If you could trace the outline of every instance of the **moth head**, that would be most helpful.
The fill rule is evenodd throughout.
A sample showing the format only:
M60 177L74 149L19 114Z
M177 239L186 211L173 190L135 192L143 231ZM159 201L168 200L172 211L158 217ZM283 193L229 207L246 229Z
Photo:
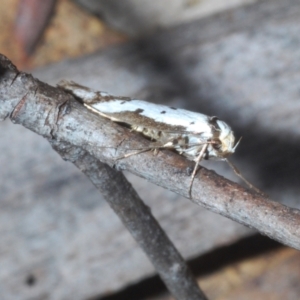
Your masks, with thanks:
M218 138L213 141L216 142L212 144L212 146L215 151L215 156L222 159L227 157L232 154L235 150L239 142L235 145L235 137L233 132L229 125L228 125L224 122L220 120L216 120L219 128L218 134Z

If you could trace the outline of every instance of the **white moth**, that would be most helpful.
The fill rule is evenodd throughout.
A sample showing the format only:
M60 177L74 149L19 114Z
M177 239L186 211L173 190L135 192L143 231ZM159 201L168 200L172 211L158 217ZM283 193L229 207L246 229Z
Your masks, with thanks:
M172 149L191 160L196 162L191 178L189 190L190 197L192 185L199 164L202 159L210 159L226 161L238 176L244 180L253 190L259 191L243 177L232 163L226 158L234 152L239 142L235 144L235 139L234 134L229 125L215 117L210 117L206 115L181 109L151 103L139 100L134 100L129 98L112 96L104 92L97 92L75 83L63 80L58 85L75 96L81 99L85 106L100 115L113 121L128 124L133 131L141 132L144 135L157 142L152 147L128 154L123 157L126 157L146 151L151 149L166 148Z

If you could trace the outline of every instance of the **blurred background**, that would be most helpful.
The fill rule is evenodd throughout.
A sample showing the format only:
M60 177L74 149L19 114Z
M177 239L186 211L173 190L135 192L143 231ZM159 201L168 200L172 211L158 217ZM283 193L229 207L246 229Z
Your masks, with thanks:
M19 68L52 85L63 79L73 80L81 84L116 95L133 97L184 108L219 117L231 125L237 136L243 139L232 159L245 177L275 200L299 209L300 175L299 119L300 111L300 3L296 0L139 0L56 0L0 0L0 53L5 55ZM60 158L43 138L6 120L0 126L0 300L66 299L131 300L172 300L148 260L93 186L74 166ZM283 246L241 225L210 212L178 196L130 174L126 175L176 246L189 263L208 299L274 299L299 300L300 256L297 251ZM240 182L223 162L205 162L205 166L234 181Z

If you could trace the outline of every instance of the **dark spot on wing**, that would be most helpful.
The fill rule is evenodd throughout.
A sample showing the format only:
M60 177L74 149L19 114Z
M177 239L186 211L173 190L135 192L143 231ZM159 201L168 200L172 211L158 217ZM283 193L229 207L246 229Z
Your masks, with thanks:
M35 285L37 280L35 276L33 274L29 274L25 280L25 283L29 286L33 286Z
M173 107L169 107L170 109L177 110L177 108Z
M195 122L190 122L190 126L191 125L195 124Z
M178 139L173 139L172 143L173 145L177 145L178 143Z
M157 133L158 137L161 137L162 133L163 132L159 131Z
M217 122L219 120L218 117L214 116L213 116L209 118L209 123L213 129L213 130L218 131L220 131L220 128Z
M137 109L136 108L135 113L139 114L143 112L145 110L143 109L139 109L141 108Z
M217 138L216 138L212 140L213 144L212 142L212 146L215 150L219 151L220 149L221 151L222 145L221 141Z
M215 122L220 119L217 118L219 117L214 116L213 116L209 118L209 121L211 122Z
M186 172L188 176L191 176L193 172L194 167L190 166L186 168Z
M180 136L179 138L178 136L177 142L181 149L187 149L189 140L190 139L186 136Z
M120 104L124 104L128 101L123 101L121 102L120 103Z
M204 159L207 160L209 159L209 152L207 148L204 155Z
M166 111L162 111L159 113L164 114L166 113Z

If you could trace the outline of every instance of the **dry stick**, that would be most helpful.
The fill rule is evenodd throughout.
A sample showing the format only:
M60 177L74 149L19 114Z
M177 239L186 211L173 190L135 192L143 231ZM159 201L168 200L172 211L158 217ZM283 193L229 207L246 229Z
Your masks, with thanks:
M68 143L53 141L51 143L54 148L64 159L72 161L92 182L102 194L111 207L147 255L162 279L170 291L176 299L183 299L196 300L207 299L203 293L199 288L189 268L179 253L151 213L150 209L145 205L131 185L122 173L115 170L95 158L83 150L76 148Z
M79 103L59 89L51 87L23 73L17 76L18 72L11 63L5 57L0 55L0 120L10 115L13 122L21 124L26 127L49 139L53 138L68 142L73 145L80 147L101 161L120 169L125 169L152 182L188 198L188 187L191 179L187 174L187 168L191 166L190 162L180 155L163 150L155 157L150 153L136 155L116 162L115 158L124 155L124 149L138 149L149 145L148 141L120 126L93 114L86 109ZM300 250L300 211L284 206L228 180L207 169L200 167L194 180L193 189L193 202L238 222L258 230L262 233L282 243ZM106 145L113 148L100 148Z
M2 60L2 64L6 68L0 67L0 88L6 86L7 90L3 88L0 92L0 119L10 111L10 116L13 122L23 124L28 128L47 137L55 150L65 159L73 162L78 168L84 172L102 194L109 204L138 243L145 252L166 285L175 298L179 300L203 300L208 299L200 289L189 268L184 260L151 213L150 209L146 206L135 191L122 173L113 169L106 164L102 163L80 147L71 144L62 140L51 139L54 135L57 119L67 113L68 106L64 107L65 101L55 106L54 100L51 107L43 107L43 101L30 102L31 93L24 93L24 88L27 89L33 77L22 74L16 74L17 70L6 60ZM5 113L6 105L9 101L5 102L6 98L11 99L13 97L15 105ZM47 86L39 87L34 87L34 95L33 99L38 100L38 93L39 88L47 88ZM47 133L41 131L47 127L46 124L53 128ZM22 82L18 89L14 83L18 80ZM9 92L11 90L11 95L5 95L5 91ZM48 92L48 96L60 96L53 94ZM32 121L32 119L37 117L42 119ZM45 125L39 128L38 122ZM43 111L45 116L40 116ZM38 111L37 115L33 113ZM19 96L23 93L23 97ZM15 85L10 87L11 84Z

